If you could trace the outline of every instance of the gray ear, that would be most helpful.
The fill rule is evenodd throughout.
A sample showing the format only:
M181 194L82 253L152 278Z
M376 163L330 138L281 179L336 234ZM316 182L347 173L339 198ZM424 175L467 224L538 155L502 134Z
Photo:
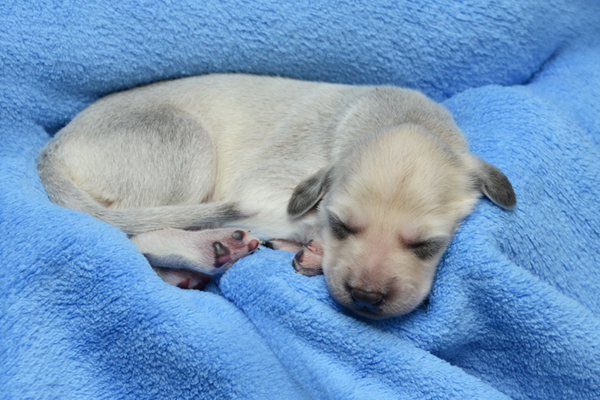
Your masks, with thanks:
M307 212L317 204L322 198L328 189L331 183L330 177L332 168L328 167L321 169L316 173L298 184L293 193L288 204L287 212L291 217L296 218L301 216Z
M515 207L517 202L516 195L510 182L506 176L497 168L491 164L479 159L477 159L476 177L479 188L483 194L495 204L507 210Z

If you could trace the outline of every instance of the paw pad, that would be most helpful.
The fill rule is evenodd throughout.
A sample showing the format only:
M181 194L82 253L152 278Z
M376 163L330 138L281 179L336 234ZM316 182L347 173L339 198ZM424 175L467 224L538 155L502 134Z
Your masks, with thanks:
M220 242L213 242L213 246L215 261L215 265L214 263L215 268L219 268L228 262L231 258L231 253L228 247L227 247Z
M238 230L234 232L233 231L232 238L238 241L240 241L244 238L245 234L245 232L240 230Z

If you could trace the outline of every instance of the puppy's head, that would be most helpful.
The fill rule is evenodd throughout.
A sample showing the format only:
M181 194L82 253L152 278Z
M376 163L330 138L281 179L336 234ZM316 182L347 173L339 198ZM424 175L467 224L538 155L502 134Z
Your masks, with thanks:
M437 266L461 220L471 212L481 193L503 208L509 209L515 206L516 198L510 182L498 169L469 153L467 149L459 154L438 137L416 125L405 125L373 134L358 142L334 165L324 169L298 185L287 208L291 217L299 217L319 203L318 212L323 230L321 238L324 252L322 267L331 294L338 302L361 315L373 318L385 318L409 313L424 300L430 291Z

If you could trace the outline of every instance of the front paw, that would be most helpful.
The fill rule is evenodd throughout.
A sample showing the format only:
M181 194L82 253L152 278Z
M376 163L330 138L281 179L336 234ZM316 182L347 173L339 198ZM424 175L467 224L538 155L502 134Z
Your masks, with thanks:
M311 241L304 246L295 256L293 260L293 266L297 273L307 276L312 276L319 275L323 273L321 265L323 250L319 242Z

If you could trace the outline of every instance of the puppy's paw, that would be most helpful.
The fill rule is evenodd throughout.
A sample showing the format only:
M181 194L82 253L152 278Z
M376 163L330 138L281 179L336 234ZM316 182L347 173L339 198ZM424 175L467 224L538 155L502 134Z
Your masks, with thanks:
M306 276L312 276L319 275L323 273L321 265L323 250L321 244L316 241L311 241L304 246L295 256L293 260L293 266L296 272Z
M221 233L222 233L222 238L213 242L212 243L212 250L214 254L214 267L220 270L224 270L231 266L234 262L243 257L254 252L258 248L259 240L248 233L241 230L223 229L215 231Z
M296 253L303 249L303 245L301 244L290 240L282 239L273 239L264 243L265 246L274 250L281 250L289 252L293 252Z
M183 289L195 289L202 290L210 280L211 276L187 269L173 268L153 267L154 270L161 279L165 282Z
M135 236L131 240L147 259L153 267L169 268L175 270L191 270L202 274L213 275L222 273L240 258L252 253L258 248L259 240L246 232L238 229L222 229L190 231L169 228L161 230L149 232ZM185 271L170 274L167 270L166 274L171 276L168 282L181 287L193 287L194 276L190 277L190 282L186 283L188 275Z

